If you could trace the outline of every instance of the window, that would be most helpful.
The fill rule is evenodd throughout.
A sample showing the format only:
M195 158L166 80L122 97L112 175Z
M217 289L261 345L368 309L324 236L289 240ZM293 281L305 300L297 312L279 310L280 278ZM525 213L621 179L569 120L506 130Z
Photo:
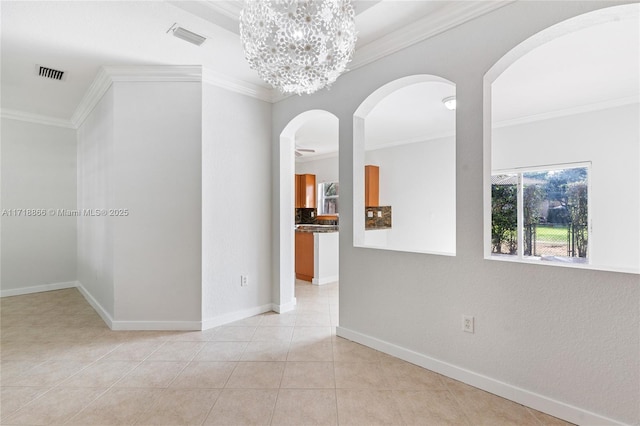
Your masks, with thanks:
M338 196L339 186L338 182L327 182L318 184L318 214L321 215L338 214Z
M491 256L512 256L521 258L578 263L588 263L589 241L589 166L582 164L549 167L493 173L491 179Z

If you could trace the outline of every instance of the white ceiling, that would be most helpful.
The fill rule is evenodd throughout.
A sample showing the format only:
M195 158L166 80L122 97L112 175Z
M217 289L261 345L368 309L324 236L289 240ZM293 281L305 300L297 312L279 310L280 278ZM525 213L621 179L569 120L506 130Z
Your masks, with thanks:
M4 1L0 2L1 32L1 114L37 118L48 117L68 124L102 65L201 65L234 83L269 93L269 89L246 64L238 35L237 18L242 6L242 1ZM595 103L610 102L612 98L638 97L638 11L627 19L578 31L541 46L509 68L494 84L494 99L501 99L494 110L494 120L500 122L514 120L555 109L568 109ZM356 22L359 36L356 53L349 68L353 69L509 3L509 1L422 1L367 0L354 2L357 11ZM378 143L438 135L449 130L453 114L443 108L439 102L443 96L442 87L423 85L405 89L386 99L372 113L380 118L379 128L369 134L376 134ZM337 150L337 129L327 129L321 118L300 130L299 144L316 150L318 155ZM171 36L166 31L175 23L209 38L200 48ZM68 77L62 82L42 79L35 75L35 64L65 70ZM550 63L543 71L534 64Z

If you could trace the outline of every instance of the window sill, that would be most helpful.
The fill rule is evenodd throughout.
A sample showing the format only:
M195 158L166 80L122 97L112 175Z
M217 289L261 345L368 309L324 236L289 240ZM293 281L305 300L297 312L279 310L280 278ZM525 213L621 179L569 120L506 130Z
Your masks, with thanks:
M556 259L543 259L539 257L518 258L516 256L504 254L490 254L485 256L485 260L516 263L521 263L533 265L541 265L546 266L570 268L602 271L635 274L640 274L640 268L628 268L615 266L597 265L591 264L585 259L581 261L573 261L572 258L566 258L560 257Z

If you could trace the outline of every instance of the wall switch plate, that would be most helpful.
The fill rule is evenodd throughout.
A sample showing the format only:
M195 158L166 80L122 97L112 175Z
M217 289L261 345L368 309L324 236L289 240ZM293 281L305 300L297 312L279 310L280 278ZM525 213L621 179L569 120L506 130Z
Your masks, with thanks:
M248 286L248 275L241 275L241 287L245 287Z
M382 211L378 211L377 214L378 218L381 218L382 216Z
M474 333L474 318L473 316L463 315L462 318L462 331L472 333Z
M373 211L368 211L367 213L367 217L372 218L373 216Z

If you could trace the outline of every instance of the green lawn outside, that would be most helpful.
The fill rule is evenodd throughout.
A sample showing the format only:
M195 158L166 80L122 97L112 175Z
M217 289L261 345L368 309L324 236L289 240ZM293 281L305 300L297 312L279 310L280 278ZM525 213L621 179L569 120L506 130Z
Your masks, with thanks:
M557 227L545 225L537 225L536 235L537 241L560 242L566 242L568 229L566 226L559 226Z

